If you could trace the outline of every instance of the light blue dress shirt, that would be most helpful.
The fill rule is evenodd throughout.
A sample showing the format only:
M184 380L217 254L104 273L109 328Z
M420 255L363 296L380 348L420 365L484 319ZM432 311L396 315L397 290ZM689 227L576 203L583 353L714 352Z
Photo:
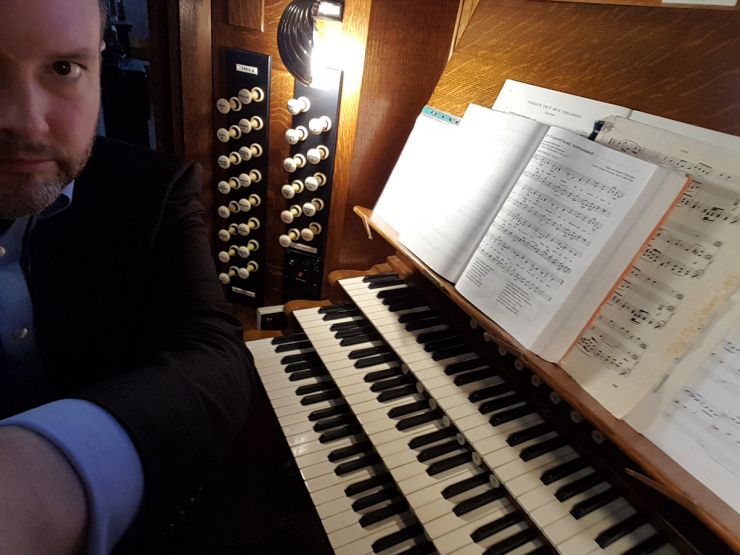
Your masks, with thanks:
M87 551L88 555L101 555L109 553L133 520L142 499L144 484L143 472L138 454L131 440L115 418L99 406L81 399L62 399L35 408L0 421L0 426L14 425L33 430L54 444L66 457L75 469L83 484L87 500L89 529ZM21 263L25 237L33 223L32 217L18 218L7 230L0 229L0 371L10 380L20 380L33 386L22 390L42 391L47 387L42 370L40 357L36 348L32 304ZM62 194L52 206L40 214L39 218L52 217L71 204L74 182L65 187Z

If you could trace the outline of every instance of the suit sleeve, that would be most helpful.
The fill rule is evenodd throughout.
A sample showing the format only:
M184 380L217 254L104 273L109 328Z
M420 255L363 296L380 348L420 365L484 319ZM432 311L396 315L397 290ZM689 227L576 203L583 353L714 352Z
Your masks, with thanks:
M141 279L131 298L136 308L130 324L131 332L137 339L127 357L131 361L125 371L85 388L76 395L102 406L120 422L132 440L140 456L144 472L144 498L134 527L136 534L145 534L149 546L156 545L179 507L183 506L227 452L246 420L253 386L253 362L243 343L240 324L228 313L209 248L202 207L197 199L201 175L198 165L181 167L171 182L150 244L143 247L148 252Z

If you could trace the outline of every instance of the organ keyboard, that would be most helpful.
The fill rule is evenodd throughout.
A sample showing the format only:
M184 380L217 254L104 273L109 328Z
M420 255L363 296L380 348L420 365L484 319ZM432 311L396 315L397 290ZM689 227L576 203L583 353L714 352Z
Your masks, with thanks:
M573 440L579 434L567 433L511 378L513 362L503 355L484 356L442 315L393 273L340 281L352 303L294 312L303 332L295 336L250 342L257 369L331 543L337 553L514 553L614 554L671 553L688 550L686 542L666 535L664 524L633 503L619 482Z

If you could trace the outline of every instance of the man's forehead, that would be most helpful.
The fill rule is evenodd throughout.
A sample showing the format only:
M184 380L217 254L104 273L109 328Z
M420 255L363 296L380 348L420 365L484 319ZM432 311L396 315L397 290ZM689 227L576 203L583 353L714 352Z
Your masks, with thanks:
M0 52L18 57L35 57L41 55L51 55L99 49L100 38L100 11L98 0L2 0L3 16L0 20Z

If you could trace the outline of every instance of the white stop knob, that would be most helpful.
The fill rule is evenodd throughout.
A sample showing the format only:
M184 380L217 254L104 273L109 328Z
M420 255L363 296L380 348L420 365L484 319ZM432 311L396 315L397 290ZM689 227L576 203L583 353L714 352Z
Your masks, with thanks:
M292 98L288 100L287 105L288 110L291 115L297 115L301 113L309 110L311 105L310 99L304 96L302 96L296 99Z
M294 145L306 139L308 135L307 129L303 126L299 126L294 129L288 129L285 133L285 137L287 144Z
M318 118L314 118L309 121L309 129L312 134L318 135L331 129L332 125L331 119L327 116L322 116Z

